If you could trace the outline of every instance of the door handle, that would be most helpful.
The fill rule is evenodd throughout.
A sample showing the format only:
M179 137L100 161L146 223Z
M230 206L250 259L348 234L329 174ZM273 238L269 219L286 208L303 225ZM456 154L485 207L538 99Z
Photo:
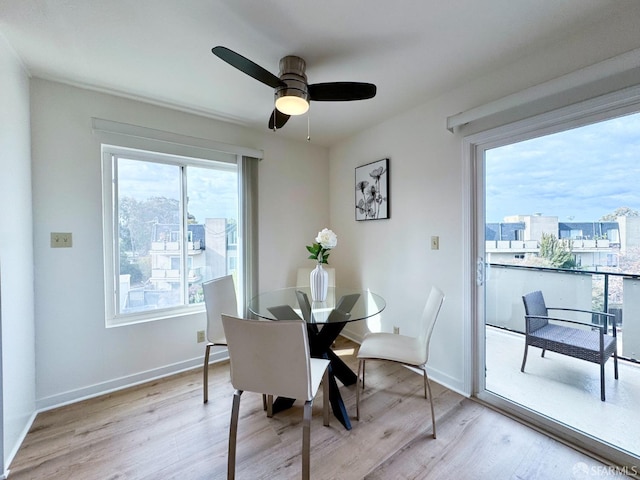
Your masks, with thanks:
M484 259L481 257L477 259L476 266L476 282L477 286L481 286L484 284L485 278L485 266Z

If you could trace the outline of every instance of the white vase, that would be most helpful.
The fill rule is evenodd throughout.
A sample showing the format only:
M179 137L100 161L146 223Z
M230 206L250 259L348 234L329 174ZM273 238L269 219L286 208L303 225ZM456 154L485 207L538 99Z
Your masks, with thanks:
M323 267L320 262L316 267L316 268L311 271L310 276L310 289L311 293L312 301L316 301L323 302L326 300L328 288L328 273Z

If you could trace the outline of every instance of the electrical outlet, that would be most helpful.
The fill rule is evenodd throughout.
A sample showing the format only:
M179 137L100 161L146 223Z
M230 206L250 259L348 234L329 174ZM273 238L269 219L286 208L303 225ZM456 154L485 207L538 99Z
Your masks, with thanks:
M197 331L197 343L201 343L205 342L205 331Z
M395 334L399 334L399 328L398 326L394 326L393 329L393 333Z
M72 233L68 232L65 233L61 232L51 232L50 237L50 242L51 248L72 248Z

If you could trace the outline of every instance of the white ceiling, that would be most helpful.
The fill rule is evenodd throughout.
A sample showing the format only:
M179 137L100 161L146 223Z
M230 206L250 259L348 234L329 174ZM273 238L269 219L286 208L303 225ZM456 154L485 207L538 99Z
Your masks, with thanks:
M353 102L312 102L310 113L312 141L325 146L423 102L447 90L552 45L609 15L624 15L627 8L637 13L638 0L401 0L268 0L0 0L0 30L21 58L32 75L172 105L266 131L268 119L273 108L273 92L269 87L241 73L212 54L211 47L223 44L277 75L279 58L290 54L305 58L309 83L340 81L374 82L379 87L375 99ZM276 134L304 140L307 132L307 116L294 117Z

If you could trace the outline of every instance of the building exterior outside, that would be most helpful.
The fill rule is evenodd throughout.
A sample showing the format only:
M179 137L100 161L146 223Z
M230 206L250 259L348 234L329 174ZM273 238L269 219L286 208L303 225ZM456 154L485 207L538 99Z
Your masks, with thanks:
M141 285L131 285L131 275L120 275L120 289L121 309L125 311L136 311L157 308L171 296L179 298L183 287L180 224L160 224L152 225L152 238L146 258L136 259L140 263L148 262L150 266L150 273L147 280ZM204 224L189 224L187 235L187 274L186 279L188 283L189 304L203 302L202 286L203 282L235 272L237 265L237 224L224 218L206 218Z
M574 254L577 267L596 270L600 267L614 267L618 265L618 255L633 247L640 247L640 217L618 217L616 221L595 222L559 222L557 216L536 215L520 215L505 217L504 222L496 223L487 223L485 229L485 248L488 263L524 263L528 258L538 256L540 249L540 243L543 234L551 234L564 241Z

